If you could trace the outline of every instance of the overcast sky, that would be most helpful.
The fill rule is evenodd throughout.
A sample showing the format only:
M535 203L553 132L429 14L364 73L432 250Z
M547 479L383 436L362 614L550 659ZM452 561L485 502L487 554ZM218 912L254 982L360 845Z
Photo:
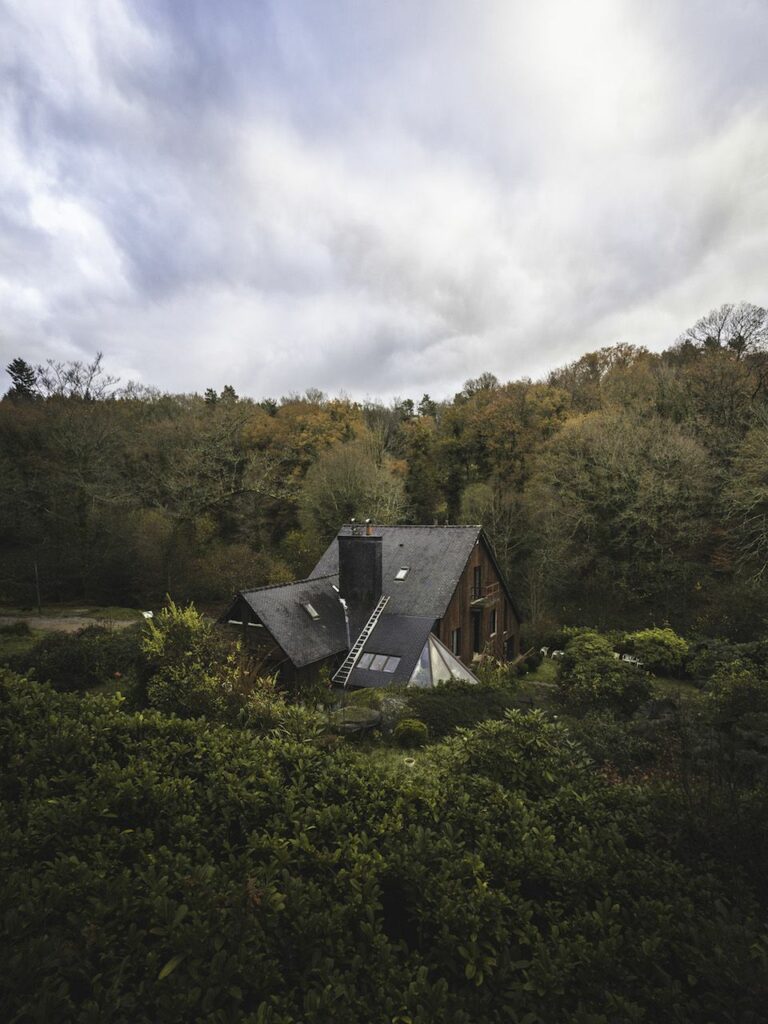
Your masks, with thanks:
M239 393L263 398L314 387L355 396L449 396L466 379L489 369L503 379L535 377L590 350L622 340L661 350L702 314L726 301L768 302L768 0L86 0L0 0L0 358L87 360L101 349L110 372L172 391L198 391L231 383Z

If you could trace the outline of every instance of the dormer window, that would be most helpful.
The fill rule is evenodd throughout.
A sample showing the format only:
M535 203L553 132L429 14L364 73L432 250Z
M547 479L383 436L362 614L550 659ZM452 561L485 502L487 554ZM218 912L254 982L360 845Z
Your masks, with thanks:
M306 612L313 621L319 619L319 614L312 604L307 602L302 605L302 606Z
M405 580L410 570L410 567L400 567L395 576L395 581L401 581Z

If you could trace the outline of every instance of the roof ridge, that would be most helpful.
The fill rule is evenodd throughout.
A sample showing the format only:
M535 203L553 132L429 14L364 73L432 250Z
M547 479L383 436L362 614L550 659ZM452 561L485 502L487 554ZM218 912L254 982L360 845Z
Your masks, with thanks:
M332 579L337 577L338 573L326 574L289 581L280 583L264 585L257 587L246 587L237 592L241 595L286 587L304 583L313 583L322 580Z
M436 529L440 530L451 529L483 529L482 524L377 524L374 523L370 524L371 529ZM363 524L345 524L342 529L349 528L354 525L362 528Z

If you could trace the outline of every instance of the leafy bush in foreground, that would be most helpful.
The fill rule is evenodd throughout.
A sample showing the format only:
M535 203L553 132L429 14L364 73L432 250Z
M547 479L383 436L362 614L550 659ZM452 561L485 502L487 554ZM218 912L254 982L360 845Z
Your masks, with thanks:
M149 712L126 715L114 700L61 694L6 674L0 676L0 879L2 905L0 999L9 1020L172 1022L199 1020L274 1024L488 1022L607 1024L611 1022L758 1022L766 1002L766 936L743 889L730 896L701 862L687 869L656 841L646 800L636 788L604 785L564 728L536 714L483 724L422 755L413 772L389 771L351 749L330 750Z

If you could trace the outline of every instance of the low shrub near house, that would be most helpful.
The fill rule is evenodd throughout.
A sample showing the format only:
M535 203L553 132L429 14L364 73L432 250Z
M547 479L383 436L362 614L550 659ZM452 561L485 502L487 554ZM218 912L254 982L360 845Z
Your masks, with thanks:
M515 698L512 690L493 685L474 684L456 679L429 690L410 689L405 692L411 714L426 724L431 737L438 738L446 736L458 727L470 727L486 719L500 719L514 703Z
M505 1024L509 1021L625 1021L748 1022L764 1017L767 936L743 878L729 886L694 856L686 866L654 825L652 803L638 787L604 782L564 727L536 714L483 724L430 749L413 772L380 764L345 744L326 750L276 734L269 737L152 711L126 713L115 699L67 694L0 672L0 901L0 1001L9 1020L170 1022L243 1020L263 1024L390 1024L394 1021Z
M630 651L642 661L646 669L652 673L678 677L684 674L685 666L689 651L688 642L669 628L651 628L635 632L627 635L625 642Z
M573 637L566 646L558 671L558 696L564 707L576 713L591 711L610 710L629 715L650 697L650 684L645 673L617 659L609 639L591 631L584 631Z
M425 723L417 719L406 718L400 721L395 727L393 733L394 742L403 749L412 749L423 746L427 742L428 736L428 731Z

